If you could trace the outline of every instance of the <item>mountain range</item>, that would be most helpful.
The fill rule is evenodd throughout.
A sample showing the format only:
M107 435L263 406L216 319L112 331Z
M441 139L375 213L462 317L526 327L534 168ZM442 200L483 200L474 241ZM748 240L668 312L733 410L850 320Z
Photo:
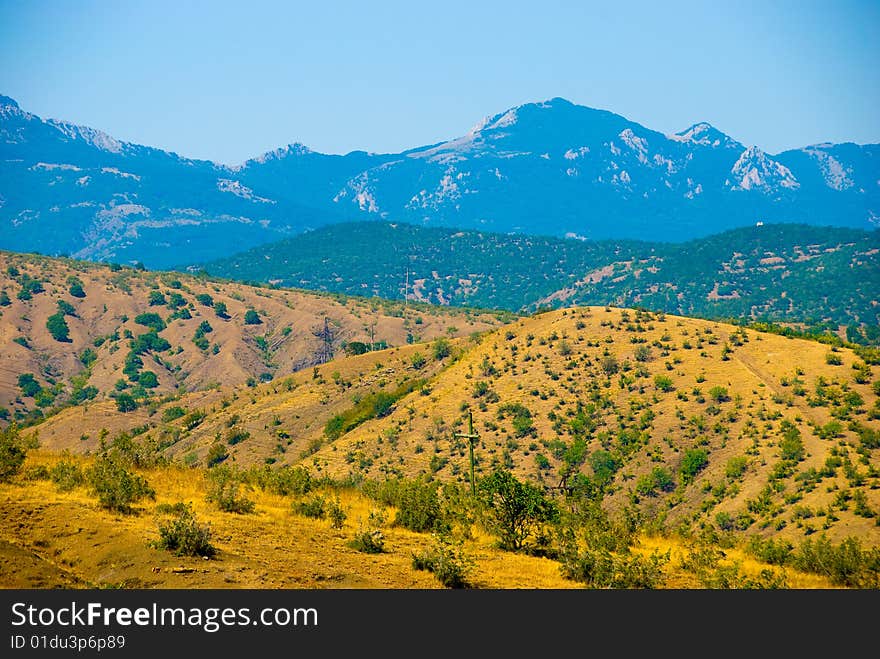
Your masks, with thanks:
M121 141L95 129L37 116L22 109L14 99L0 95L0 248L165 267L180 265L181 256L195 264L334 223L357 220L401 221L419 225L590 239L638 239L679 242L759 223L789 222L870 229L880 222L880 144L818 144L773 155L743 144L705 122L668 136L610 112L577 105L561 98L519 106L486 118L459 138L391 155L355 151L344 155L320 154L297 142L234 166L183 157L175 153Z

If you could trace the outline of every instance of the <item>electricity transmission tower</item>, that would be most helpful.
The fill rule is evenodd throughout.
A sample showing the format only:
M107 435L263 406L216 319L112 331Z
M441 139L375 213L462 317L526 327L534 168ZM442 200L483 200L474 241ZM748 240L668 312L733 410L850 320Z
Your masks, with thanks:
M333 356L333 339L334 341L333 331L329 323L327 316L324 316L322 328L314 332L314 335L322 341L316 357L317 364L322 364L331 360Z

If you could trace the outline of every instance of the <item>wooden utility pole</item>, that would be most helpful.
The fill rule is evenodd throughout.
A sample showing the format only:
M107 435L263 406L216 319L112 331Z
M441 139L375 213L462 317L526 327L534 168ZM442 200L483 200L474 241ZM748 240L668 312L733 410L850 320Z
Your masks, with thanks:
M476 496L475 489L474 460L474 445L479 436L474 433L472 414L470 410L468 414L469 426L469 431L467 434L463 433L454 433L455 437L468 439L469 443L470 473L471 488L472 496Z

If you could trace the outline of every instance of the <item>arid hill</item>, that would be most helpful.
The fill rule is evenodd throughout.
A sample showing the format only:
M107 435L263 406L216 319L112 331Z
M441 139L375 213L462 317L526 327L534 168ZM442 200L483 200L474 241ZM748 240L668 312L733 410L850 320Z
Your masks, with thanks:
M183 464L205 464L218 457L236 465L285 464L306 466L313 474L353 480L424 476L444 482L469 483L468 441L455 435L467 431L467 414L473 413L477 479L500 467L556 493L576 486L600 490L608 510L633 509L660 529L709 526L738 535L802 539L820 531L837 540L853 536L880 547L878 457L880 430L876 369L849 349L707 321L615 308L592 307L546 313L463 339L405 346L341 359L262 384L184 394L163 404L124 413L107 401L68 409L36 427L42 447L94 453L105 438L127 429L140 442Z
M114 399L124 406L184 392L269 380L350 352L446 337L463 336L498 325L507 315L332 295L263 288L175 273L155 273L127 267L4 252L0 256L0 421L32 421L73 403Z

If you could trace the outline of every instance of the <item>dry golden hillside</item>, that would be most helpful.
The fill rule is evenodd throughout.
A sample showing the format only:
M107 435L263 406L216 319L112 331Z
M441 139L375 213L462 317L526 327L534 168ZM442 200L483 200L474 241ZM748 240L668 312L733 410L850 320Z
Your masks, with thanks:
M595 307L552 312L521 320L486 335L459 360L429 383L429 395L411 394L386 418L370 420L309 458L335 475L361 470L365 475L430 473L436 478L466 480L468 469L467 444L453 435L464 430L465 411L472 412L479 443L476 452L477 478L499 465L550 487L570 484L576 472L607 483L605 502L618 509L631 504L666 527L709 521L725 529L800 539L820 530L835 538L854 536L880 547L880 460L880 418L875 371L848 349L748 330L721 323L636 311Z
M93 459L30 451L21 476L0 485L0 588L273 588L296 589L354 588L439 589L443 584L429 571L417 568L413 557L436 550L435 535L412 531L395 524L397 509L371 499L354 488L317 486L304 495L281 495L250 486L241 493L254 503L254 511L244 514L222 512L206 498L205 470L170 466L137 470L155 490L155 498L138 502L126 515L103 508L84 485L63 487L55 475L60 464L82 471L94 466ZM466 587L502 589L556 589L584 587L581 583L565 577L559 562L551 558L503 551L479 525L470 525L463 539L455 541L457 563L464 567ZM703 588L706 569L694 569L695 556L705 556L707 549L673 538L643 536L636 540L631 552L638 557L659 554L669 557L655 578L658 588ZM736 576L741 580L775 579L788 588L837 588L830 578L764 563L730 547L714 562L713 573ZM208 529L215 552L211 557L180 555L157 546L161 528L172 516L166 511L176 504L189 504L199 525ZM345 514L340 524L298 512L296 506L318 498L334 502ZM364 529L377 532L382 551L370 553L351 544ZM53 473L52 481L39 473Z
M449 342L449 355L437 357L434 344L412 345L342 359L263 384L187 394L163 404L122 414L109 402L68 409L35 428L43 447L95 453L104 438L129 430L142 443L183 464L204 465L214 456L231 464L302 464L316 474L357 480L423 476L466 485L469 478L468 443L454 434L467 431L466 414L472 413L478 440L475 450L477 479L500 467L556 493L576 487L598 490L608 511L638 510L642 521L664 530L709 528L743 537L755 535L798 542L819 532L837 541L854 536L870 546L880 546L878 467L880 425L875 370L848 349L749 330L721 323L636 311L597 307L552 312L519 320L500 329ZM358 415L380 393L390 397L379 413Z
M177 273L155 273L129 268L0 251L0 421L32 421L73 403L131 395L135 401L282 376L344 353L345 345L369 344L395 346L442 336L462 336L499 325L505 315L388 302L256 287Z

